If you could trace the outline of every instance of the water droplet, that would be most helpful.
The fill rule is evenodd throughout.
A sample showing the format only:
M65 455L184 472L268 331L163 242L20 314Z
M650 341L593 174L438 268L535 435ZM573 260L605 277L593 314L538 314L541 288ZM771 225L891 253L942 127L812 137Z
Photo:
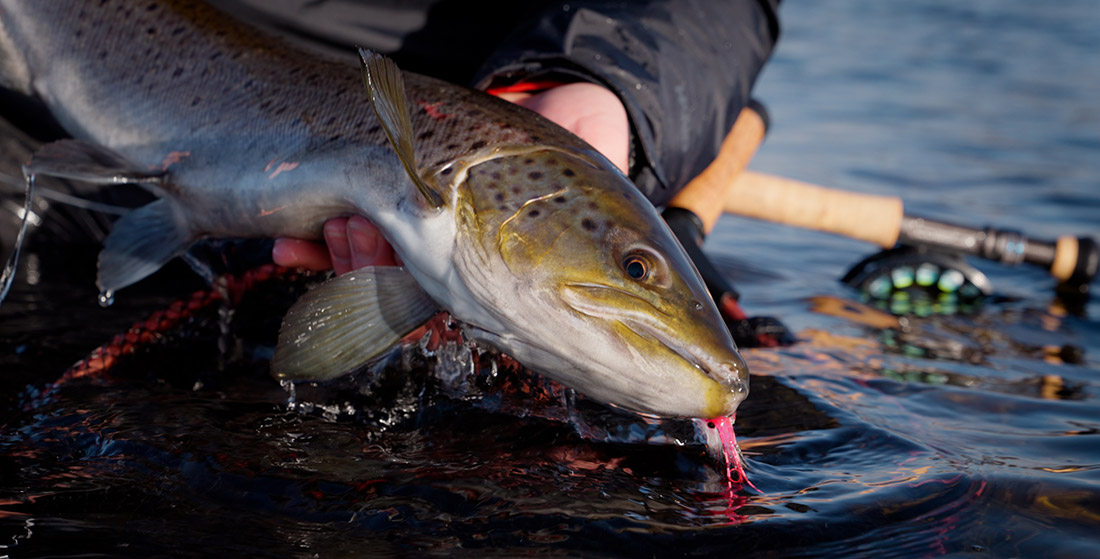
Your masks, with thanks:
M98 302L100 306L105 308L111 306L114 302L114 290L105 290L99 294L98 298Z

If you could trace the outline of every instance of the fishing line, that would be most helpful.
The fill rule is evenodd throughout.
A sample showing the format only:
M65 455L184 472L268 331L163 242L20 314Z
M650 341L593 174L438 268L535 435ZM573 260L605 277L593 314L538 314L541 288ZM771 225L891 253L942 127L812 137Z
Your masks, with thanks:
M21 225L15 243L13 251L6 264L0 279L0 305L5 300L14 281L18 262L31 216L33 212L35 174L27 172L24 167L24 175L26 183L25 197Z

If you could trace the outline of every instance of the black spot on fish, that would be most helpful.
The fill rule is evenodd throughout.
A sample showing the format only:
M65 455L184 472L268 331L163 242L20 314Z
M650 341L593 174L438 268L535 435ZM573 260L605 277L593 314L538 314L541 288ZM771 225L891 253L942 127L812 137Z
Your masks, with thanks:
M495 201L502 202L505 198L505 194L501 193L498 192L494 197Z
M150 27L146 29L146 34L151 37L156 35L157 31L155 27Z
M379 125L375 125L368 129L368 134L374 135L381 131L381 126Z
M184 68L182 67L177 67L173 72L172 76L173 78L177 78L181 76L184 72Z
M566 197L562 196L557 196L552 200L556 203L561 204L565 204L567 201Z
M500 172L499 171L495 171L491 174L491 178L495 180L501 180L502 176Z
M486 188L493 190L495 190L499 188L499 184L496 182L490 181L492 182L487 183Z
M198 96L196 96L192 101L191 106L194 107L200 104L202 100L202 98Z
M523 163L527 165L529 165L534 163L534 160L531 158L526 158Z
M421 140L427 140L434 136L434 131L430 130L427 130L418 135L418 139Z
M542 178L543 174L540 172L529 172L528 177L532 180L538 180Z
M571 169L567 168L562 171L563 176L571 177L575 176L575 172Z
M440 174L444 176L450 175L453 171L453 168L449 167L447 167L440 171Z
M474 142L470 145L470 149L472 150L476 150L485 147L486 144L487 146L487 142L480 140L475 142Z
M519 186L513 186L511 190L513 194L520 194L522 190Z
M527 215L530 217L535 218L533 217L538 217L540 214L539 210L535 209L529 211Z
M597 228L597 224L592 220L588 218L584 218L581 222L583 228L588 231L595 231Z
M499 212L500 211L508 211L509 209L507 205L503 205L503 204L498 207Z
M177 26L179 27L174 28L171 33L172 36L178 36L185 32L186 28L182 26Z

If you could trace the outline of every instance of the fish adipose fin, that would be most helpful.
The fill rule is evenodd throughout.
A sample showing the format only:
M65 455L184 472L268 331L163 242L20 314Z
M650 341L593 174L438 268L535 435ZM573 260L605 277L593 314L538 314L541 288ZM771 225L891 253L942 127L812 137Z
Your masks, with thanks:
M444 204L442 195L418 175L412 140L412 127L400 70L392 60L376 52L360 48L363 78L371 105L403 166L428 204L435 209L441 208Z
M353 371L370 362L437 313L439 308L402 267L366 267L334 278L303 295L289 310L284 318L271 368L274 376L281 379L317 381L329 380Z
M112 292L137 282L156 271L173 258L183 253L195 240L177 206L172 200L165 198L151 203L126 214L115 223L105 242L99 257L97 285L102 292Z
M52 176L97 184L125 184L132 183L159 189L167 173L161 172L149 172L128 161L124 156L105 147L79 140L65 139L47 144L38 150L24 167L24 172L28 174Z

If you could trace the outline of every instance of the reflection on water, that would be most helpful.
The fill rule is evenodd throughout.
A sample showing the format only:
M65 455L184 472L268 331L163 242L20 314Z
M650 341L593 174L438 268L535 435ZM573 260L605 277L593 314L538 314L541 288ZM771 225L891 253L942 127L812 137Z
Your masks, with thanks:
M1050 281L1038 271L973 262L992 278L998 296L972 315L897 318L865 306L835 279L872 249L855 242L727 218L706 247L722 259L750 263L736 275L749 311L779 316L798 330L801 342L791 348L747 351L753 391L738 413L737 431L752 482L760 489L727 493L725 478L691 422L651 422L594 404L528 374L482 358L474 374L457 345L425 358L418 349L395 353L384 366L326 387L298 386L292 396L266 373L274 331L298 281L276 280L251 290L224 331L217 303L183 314L152 338L128 327L204 287L180 264L128 290L107 310L96 304L93 250L31 244L23 274L1 314L0 554L22 557L212 555L260 557L393 555L548 556L931 557L940 555L1086 557L1100 554L1100 408L1098 303L1068 310L1055 302ZM1099 235L1099 108L1093 96L1099 76L1081 70L1100 53L1099 15L1090 2L1062 2L1055 9L1028 2L889 4L867 1L786 4L786 40L759 88L777 122L757 167L817 182L905 197L910 211L965 223L1016 227L1034 236ZM119 334L137 336L133 354L118 354L109 373L74 378L47 390L72 364Z

